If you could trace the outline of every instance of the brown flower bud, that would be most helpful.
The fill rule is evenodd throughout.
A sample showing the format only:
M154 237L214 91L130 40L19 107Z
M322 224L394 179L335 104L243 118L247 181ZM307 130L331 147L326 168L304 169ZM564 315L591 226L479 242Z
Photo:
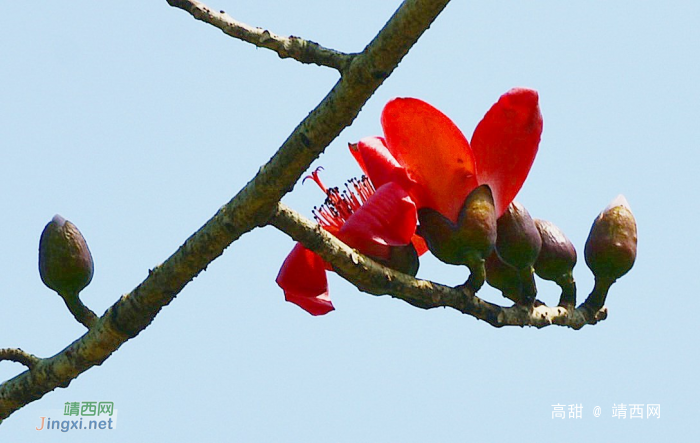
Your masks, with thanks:
M542 240L535 224L529 213L520 203L513 201L502 216L498 218L497 229L496 250L500 258L505 262L517 269L525 269L531 267L535 262L542 246Z
M42 231L39 248L39 269L41 278L45 285L65 297L77 298L78 293L88 285L92 279L94 267L90 251L84 238L76 226L59 215L55 215Z
M419 258L416 250L412 243L407 244L409 245L390 247L390 255L389 259L381 259L373 257L373 259L386 266L395 270L415 277L419 268Z
M628 203L624 196L620 195L610 203L607 208L602 211L593 224L585 246L585 261L597 279L609 281L614 281L628 272L635 262L637 249L637 229L635 220Z
M504 296L515 302L520 302L521 284L520 272L500 259L494 250L486 260L485 264L486 272L486 280L489 285L501 291Z
M534 269L537 275L543 279L558 282L570 276L577 261L577 253L572 243L566 236L557 226L550 222L545 220L535 219L535 224L540 234L542 241L542 246L540 252L534 265Z

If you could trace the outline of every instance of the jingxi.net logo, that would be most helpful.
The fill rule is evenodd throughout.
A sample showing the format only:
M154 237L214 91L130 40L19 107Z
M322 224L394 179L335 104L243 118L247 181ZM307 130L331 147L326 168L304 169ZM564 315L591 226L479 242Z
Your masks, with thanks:
M39 417L39 424L34 428L38 431L61 431L61 432L106 430L107 431L116 429L117 421L117 411L114 407L114 402L82 401L84 402L65 402L63 411L57 410L51 410L44 416Z

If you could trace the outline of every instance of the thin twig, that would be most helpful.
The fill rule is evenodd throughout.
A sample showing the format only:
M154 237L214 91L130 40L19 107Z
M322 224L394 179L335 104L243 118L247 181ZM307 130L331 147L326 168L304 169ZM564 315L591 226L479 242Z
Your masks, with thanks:
M425 280L417 279L383 266L349 247L313 222L280 203L269 223L317 253L325 260L332 264L347 280L366 291L378 295L387 294L420 308L427 309L439 307L449 307L487 322L495 327L510 326L532 326L540 328L554 324L579 329L588 324L594 324L607 317L607 310L603 308L593 314L587 309L578 308L573 310L558 306L550 307L543 305L528 307L521 305L503 307L485 301L464 287L451 287Z
M61 295L67 307L75 319L89 330L95 324L98 319L97 315L81 301L78 294L72 294L70 295Z
M215 259L233 242L257 226L266 224L282 196L291 190L300 177L339 133L353 121L366 101L391 73L409 50L450 0L406 0L363 52L355 58L339 81L317 107L301 122L271 159L241 191L196 232L170 257L161 265L152 270L141 284L110 307L88 332L53 357L40 360L32 371L26 371L0 385L0 421L18 409L58 387L65 387L80 374L104 361L125 342L145 329L164 306L171 302L180 291Z
M200 20L218 28L229 36L245 41L259 47L266 48L276 52L280 58L291 58L303 63L331 67L343 73L355 54L348 54L321 46L317 43L294 36L284 37L273 33L265 29L251 26L236 20L223 11L215 11L200 2L192 0L167 0L169 5L182 9L191 14L195 19Z
M30 369L32 369L41 359L18 348L4 348L0 350L0 361L4 360L17 362L22 364Z

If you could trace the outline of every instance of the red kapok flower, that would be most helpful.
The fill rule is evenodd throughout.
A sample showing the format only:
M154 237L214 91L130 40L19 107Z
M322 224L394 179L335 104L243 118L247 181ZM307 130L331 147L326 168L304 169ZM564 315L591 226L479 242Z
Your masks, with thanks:
M318 223L345 243L363 253L391 266L397 254L413 254L417 265L417 256L415 251L397 250L411 244L416 231L417 219L416 207L405 188L397 182L388 181L375 189L367 178L349 180L344 191L334 188L326 188L319 178L317 169L309 178L313 179L326 194L327 198L323 206L314 209L314 215ZM304 247L301 243L297 243L282 265L276 281L284 291L286 300L296 304L313 315L323 315L335 309L329 296L326 271L333 268L317 254Z
M468 195L480 185L488 185L494 201L496 216L502 214L520 189L530 169L538 148L542 127L537 91L517 88L509 91L488 111L473 133L471 145L453 122L437 109L420 100L412 98L398 98L391 101L384 108L381 119L385 137L368 137L351 146L351 152L369 178L351 183L355 189L341 192L336 188L326 189L315 172L312 177L327 194L326 204L316 211L315 216L320 225L352 247L385 263L391 262L394 249L412 244L411 250L420 254L427 250L424 241L415 234L418 208L431 208L455 224ZM325 271L331 268L329 264L301 244L297 244L284 262L276 281L284 291L286 298L314 315L322 315L334 309L329 297Z
M374 184L390 181L408 183L409 192L419 208L426 207L437 211L455 223L466 197L478 186L484 184L489 186L493 195L498 217L503 213L522 186L537 153L542 129L542 119L539 108L537 91L515 87L500 97L477 126L472 137L471 145L456 125L444 114L426 102L413 98L396 98L387 103L382 113L381 120L385 138L373 137L361 140L354 150L354 155Z

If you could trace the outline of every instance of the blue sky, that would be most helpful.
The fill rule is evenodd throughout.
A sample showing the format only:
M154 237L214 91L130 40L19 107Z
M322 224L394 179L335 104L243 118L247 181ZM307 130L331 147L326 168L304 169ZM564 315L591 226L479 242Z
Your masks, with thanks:
M355 119L313 166L324 165L324 182L337 185L360 173L345 145L380 131L379 114L386 101L397 96L420 97L442 110L469 136L487 109L510 87L525 86L539 90L544 129L540 150L528 180L517 198L536 217L548 219L562 228L578 248L580 260L575 272L582 300L593 285L581 253L593 219L617 194L625 194L638 221L639 253L636 266L611 289L608 320L579 331L555 327L542 329L496 328L448 309L422 311L395 299L365 295L335 275L329 278L336 311L318 319L287 303L273 279L294 242L272 228L256 229L235 243L161 312L152 325L101 365L12 415L0 428L3 441L186 441L202 439L260 442L560 441L615 440L635 441L686 440L695 435L699 327L693 317L698 240L697 154L700 89L698 1L614 1L452 2ZM42 228L57 212L75 223L86 237L96 263L94 280L81 297L98 314L139 283L253 176L337 80L336 71L277 58L276 54L233 39L163 2L80 2L7 3L0 19L0 69L4 86L0 91L0 184L1 304L0 347L20 347L39 356L53 355L84 333L55 294L42 285L37 270L37 245ZM247 23L284 35L294 34L346 52L360 51L397 7L399 1L221 1L207 4ZM117 430L85 432L34 431L41 418L71 401L113 401L118 412ZM419 276L450 284L463 283L467 271L424 256ZM283 202L307 215L324 197L314 186L298 184ZM612 406L616 404L661 404L660 419L612 419ZM582 404L582 419L551 420L553 404ZM554 304L559 296L554 285L538 281L541 299ZM0 376L4 381L23 370L17 363L2 362ZM490 288L479 293L493 302L505 300ZM593 417L593 407L601 406L602 417Z

